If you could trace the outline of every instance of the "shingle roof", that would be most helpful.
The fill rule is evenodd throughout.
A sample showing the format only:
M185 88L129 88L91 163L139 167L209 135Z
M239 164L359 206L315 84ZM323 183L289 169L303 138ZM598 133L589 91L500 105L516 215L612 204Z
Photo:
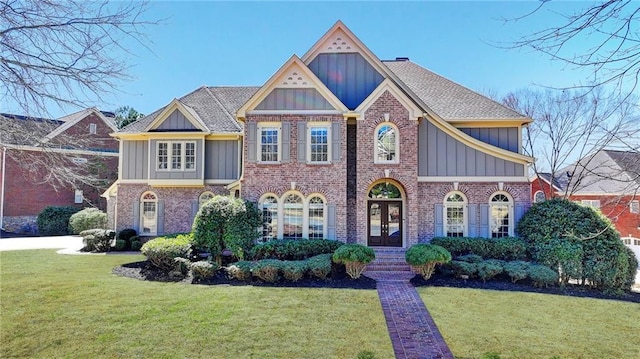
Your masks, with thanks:
M410 61L404 60L397 61L393 60L386 60L382 62L421 100L434 112L446 120L493 119L526 119L526 117L496 102L465 87L432 72Z
M63 121L41 118L26 117L26 116L10 114L0 114L0 143L15 145L22 145L35 146L41 143L45 136L53 131L58 127L64 123Z
M240 132L242 128L235 118L235 113L260 87L209 87L203 86L188 94L178 99L178 101L195 112L205 125L212 132ZM166 105L152 113L136 121L122 129L117 133L136 133L144 131L166 107Z
M563 188L562 187L562 184L556 179L558 178L553 178L553 182L551 177L552 177L551 173L541 172L537 174L539 175L538 176L554 186L559 189Z

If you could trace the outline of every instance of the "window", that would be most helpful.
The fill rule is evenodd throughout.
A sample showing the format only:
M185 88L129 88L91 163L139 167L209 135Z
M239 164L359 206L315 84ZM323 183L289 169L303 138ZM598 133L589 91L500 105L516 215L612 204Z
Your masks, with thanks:
M195 152L196 146L195 142L164 141L164 142L157 142L157 169L163 171L195 171Z
M633 213L637 214L640 213L640 201L636 200L632 200L630 203L630 212Z
M92 134L96 134L97 132L97 125L94 123L90 123L89 128L89 133Z
M313 239L320 239L324 238L324 227L325 223L324 212L324 202L322 198L316 196L309 199L308 214L308 238Z
M466 198L460 193L453 192L448 194L445 198L444 204L445 232L447 237L464 237L466 234Z
M275 163L280 161L279 151L280 149L280 126L272 124L258 124L259 143L258 150L259 151L258 156L259 162Z
M627 237L626 238L622 238L624 244L627 245L631 245L632 241L631 242L631 238Z
M600 208L600 200L581 200L581 203L582 205L592 207L598 209Z
M330 133L328 124L316 124L310 123L308 126L308 137L307 141L308 145L308 162L313 163L328 163L330 156Z
M83 194L83 190L77 190L76 188L74 195L74 203L78 204L83 203L83 198L84 200Z
M511 235L512 231L512 223L510 214L512 201L508 195L503 193L497 193L492 196L490 200L490 223L491 237L496 238L505 237Z
M303 226L303 202L301 197L296 194L290 194L283 200L283 238L290 239L297 239L302 238Z
M543 191L536 191L534 195L534 203L538 203L542 202L546 200L546 197Z
M262 213L263 224L262 231L262 241L267 241L278 238L278 200L273 196L268 196L260 202L260 206Z
M140 234L143 235L152 236L157 234L157 204L158 200L156 195L152 192L146 192L141 196L140 209L140 227L141 229Z
M375 135L375 163L399 163L398 157L399 139L397 133L397 128L393 125L386 122L376 128Z
M204 191L206 192L201 193L199 197L199 207L202 207L202 205L212 198L214 197L214 195L213 193L209 191Z

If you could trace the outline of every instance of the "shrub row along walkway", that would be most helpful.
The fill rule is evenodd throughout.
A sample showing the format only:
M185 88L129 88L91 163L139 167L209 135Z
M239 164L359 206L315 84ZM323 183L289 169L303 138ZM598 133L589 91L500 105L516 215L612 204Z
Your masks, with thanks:
M369 272L365 274L376 280L378 292L396 358L408 359L429 358L455 358L451 352L424 304L414 287L408 280L414 276L411 272Z

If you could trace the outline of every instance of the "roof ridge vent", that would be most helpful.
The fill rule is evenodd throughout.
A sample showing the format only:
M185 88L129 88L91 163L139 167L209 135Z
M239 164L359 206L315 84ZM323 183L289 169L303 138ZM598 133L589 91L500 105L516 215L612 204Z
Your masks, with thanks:
M398 61L408 61L410 60L409 57L396 57L395 60Z

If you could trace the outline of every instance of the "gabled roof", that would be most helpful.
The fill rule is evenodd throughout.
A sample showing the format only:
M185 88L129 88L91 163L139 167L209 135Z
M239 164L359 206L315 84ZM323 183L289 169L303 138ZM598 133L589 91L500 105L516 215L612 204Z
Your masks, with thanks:
M89 115L94 114L113 130L118 130L113 117L109 117L108 115L112 115L111 113L99 111L97 108L93 107L92 108L88 108L57 119L59 121L64 123L58 127L46 136L44 141L46 142L52 139L65 131L76 124L81 121Z
M193 111L210 132L221 133L237 133L243 131L240 125L235 118L235 113L241 105L245 103L260 87L212 87L202 86L194 91L176 100L186 107ZM117 132L116 135L144 132L168 106L170 106L173 102L136 121Z
M520 120L524 122L531 122L532 120L496 102L465 87L432 72L410 61L404 60L384 60L383 62L425 105L446 121L465 120L478 120L497 119Z
M556 178L551 179L553 178L552 177L551 173L541 172L537 174L537 176L546 182L552 185L556 190L560 190L561 186L560 182L558 182ZM532 181L535 180L534 178Z

